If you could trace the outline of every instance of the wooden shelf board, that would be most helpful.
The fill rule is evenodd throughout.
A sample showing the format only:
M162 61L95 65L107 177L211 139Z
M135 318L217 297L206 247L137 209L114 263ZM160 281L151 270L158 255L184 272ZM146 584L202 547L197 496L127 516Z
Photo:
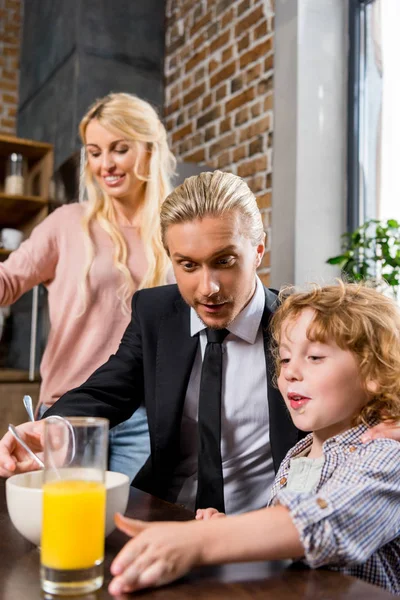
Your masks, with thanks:
M27 382L31 380L29 380L29 372L25 370L17 369L12 369L0 368L0 383L6 382L9 383ZM40 377L39 373L35 373L34 381L40 381Z
M53 149L52 145L44 142L37 142L33 140L28 140L21 138L0 134L0 156L7 156L14 152L23 154L23 156L29 159L38 159L42 157Z
M0 193L0 227L7 227L7 226L19 228L19 226L30 219L41 210L48 205L48 199L38 196L29 196L7 195L3 193Z

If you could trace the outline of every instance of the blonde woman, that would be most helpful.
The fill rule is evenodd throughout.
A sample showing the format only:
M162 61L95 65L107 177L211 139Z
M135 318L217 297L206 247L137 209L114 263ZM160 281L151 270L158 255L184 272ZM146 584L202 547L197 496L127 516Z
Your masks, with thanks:
M88 111L80 123L80 134L86 150L85 181L88 201L66 205L56 210L34 229L30 237L0 267L0 305L5 306L12 304L25 292L41 282L47 287L51 330L41 364L42 380L38 414L42 415L61 395L82 383L117 350L124 331L130 320L130 303L133 293L140 288L159 286L167 283L170 264L162 245L159 227L159 211L161 203L171 190L170 179L175 167L175 160L168 147L165 130L153 108L146 102L130 94L116 93L97 101ZM128 474L132 479L149 454L148 426L143 407L129 420L110 431L110 469Z

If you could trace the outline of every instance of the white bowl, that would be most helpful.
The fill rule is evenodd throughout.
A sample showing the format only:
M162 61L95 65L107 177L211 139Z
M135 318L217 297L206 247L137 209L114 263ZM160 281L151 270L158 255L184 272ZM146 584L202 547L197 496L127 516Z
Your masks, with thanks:
M24 537L36 545L40 544L42 518L42 471L31 472L14 475L6 480L6 499L9 515L14 526ZM122 473L106 471L106 527L105 536L109 535L115 528L114 517L115 512L125 513L128 501L130 484L128 476Z

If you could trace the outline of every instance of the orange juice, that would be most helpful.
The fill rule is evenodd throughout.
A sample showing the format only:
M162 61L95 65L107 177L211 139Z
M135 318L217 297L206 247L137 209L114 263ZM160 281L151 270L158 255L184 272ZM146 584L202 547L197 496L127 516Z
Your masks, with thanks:
M43 519L41 543L41 562L43 566L57 570L83 569L91 567L102 562L104 554L105 511L106 495L104 483L80 480L60 480L43 484Z

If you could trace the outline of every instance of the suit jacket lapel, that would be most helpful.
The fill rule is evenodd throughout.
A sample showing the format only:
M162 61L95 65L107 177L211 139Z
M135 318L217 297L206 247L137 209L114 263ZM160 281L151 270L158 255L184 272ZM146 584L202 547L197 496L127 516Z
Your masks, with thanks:
M274 466L276 472L288 450L297 443L299 437L298 431L294 426L279 390L274 384L273 379L275 369L274 360L271 351L271 341L270 323L272 316L278 305L277 296L268 289L264 288L266 300L262 321L266 367L267 376L268 396L270 435L271 448Z
M160 325L157 345L155 398L156 418L156 458L160 451L164 452L168 448L174 454L178 443L181 419L184 401L192 368L198 345L198 336L190 337L190 309L180 297L175 303L174 310L163 318Z

